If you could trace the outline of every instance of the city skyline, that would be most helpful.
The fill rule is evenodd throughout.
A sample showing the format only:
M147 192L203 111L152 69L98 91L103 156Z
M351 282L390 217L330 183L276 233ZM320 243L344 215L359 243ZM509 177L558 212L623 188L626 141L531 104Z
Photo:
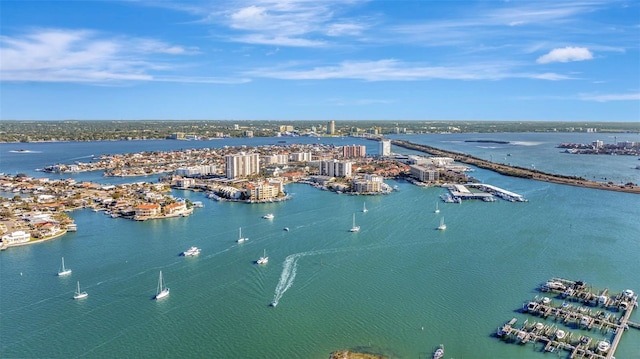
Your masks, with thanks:
M0 100L2 120L122 120L155 119L253 120L322 120L609 121L640 121L640 3L629 1L512 2L508 1L405 1L398 3L386 1L259 1L224 2L80 1L3 1L0 25Z

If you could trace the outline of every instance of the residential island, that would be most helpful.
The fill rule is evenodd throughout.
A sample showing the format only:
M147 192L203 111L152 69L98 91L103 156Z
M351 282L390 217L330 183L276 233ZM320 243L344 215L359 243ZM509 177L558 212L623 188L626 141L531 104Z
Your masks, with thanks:
M104 176L135 176L160 175L157 183L136 182L128 184L108 185L64 179L33 178L24 174L0 176L0 190L16 194L12 198L2 197L1 247L26 244L58 237L77 228L66 212L84 208L101 211L115 218L125 218L140 221L188 216L203 203L176 198L169 193L172 188L204 192L207 198L222 201L235 201L249 203L275 202L289 199L284 186L290 183L305 183L322 190L355 195L372 195L389 194L394 190L383 180L388 179L406 180L420 186L445 186L451 193L442 197L445 202L471 199L494 200L493 195L512 201L527 201L519 195L488 185L472 185L476 180L468 175L470 168L466 164L491 170L505 175L575 186L635 193L640 193L640 187L632 183L621 185L586 180L579 177L550 174L537 170L490 162L476 157L404 141L372 137L380 145L377 156L367 155L365 145L338 146L322 144L287 144L252 147L247 146L159 151L94 156L90 161L48 165L42 171L62 174L89 171L103 171ZM391 154L391 144L427 153L432 156L402 155Z

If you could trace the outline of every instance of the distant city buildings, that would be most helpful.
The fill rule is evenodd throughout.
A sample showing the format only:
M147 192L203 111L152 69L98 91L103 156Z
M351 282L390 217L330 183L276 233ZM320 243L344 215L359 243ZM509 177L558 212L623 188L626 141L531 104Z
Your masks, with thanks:
M225 156L225 165L226 163L225 173L227 178L232 179L240 177L244 177L259 174L260 169L259 160L259 154L255 153L253 154L239 154L229 155Z
M332 120L328 122L327 127L327 131L326 133L330 135L334 135L335 133L335 121Z

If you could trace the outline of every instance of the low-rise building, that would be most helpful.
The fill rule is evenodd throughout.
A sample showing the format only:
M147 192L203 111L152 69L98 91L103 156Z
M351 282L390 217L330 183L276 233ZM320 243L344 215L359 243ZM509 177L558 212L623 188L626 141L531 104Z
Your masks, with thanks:
M419 165L410 165L410 176L422 182L431 182L439 180L439 171L436 169L423 166Z
M167 215L178 215L186 213L187 209L186 204L185 202L173 202L175 203L171 203L164 206L164 214Z
M31 238L31 234L27 232L23 231L19 230L21 231L15 231L9 234L2 236L2 242L7 244L7 245L23 243L29 242Z
M138 205L134 208L135 212L135 215L141 217L147 217L160 215L161 207L159 204L151 203L146 203Z

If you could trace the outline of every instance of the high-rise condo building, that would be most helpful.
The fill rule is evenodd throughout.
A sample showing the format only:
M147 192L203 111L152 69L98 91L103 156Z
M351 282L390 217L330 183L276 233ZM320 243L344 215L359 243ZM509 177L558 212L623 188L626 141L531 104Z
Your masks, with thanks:
M240 153L242 154L229 155L225 156L226 170L225 168L226 177L230 179L258 174L260 170L259 161L259 154L248 154Z
M327 127L327 134L332 135L336 134L335 133L335 121L332 120L328 122Z
M391 141L387 139L384 139L380 141L379 146L379 152L380 156L389 156L391 153Z
M330 161L320 161L320 175L324 175L332 177L352 177L352 162L348 161L343 161L334 160Z
M354 145L350 146L343 146L343 157L346 158L362 158L366 156L366 146L362 145Z

